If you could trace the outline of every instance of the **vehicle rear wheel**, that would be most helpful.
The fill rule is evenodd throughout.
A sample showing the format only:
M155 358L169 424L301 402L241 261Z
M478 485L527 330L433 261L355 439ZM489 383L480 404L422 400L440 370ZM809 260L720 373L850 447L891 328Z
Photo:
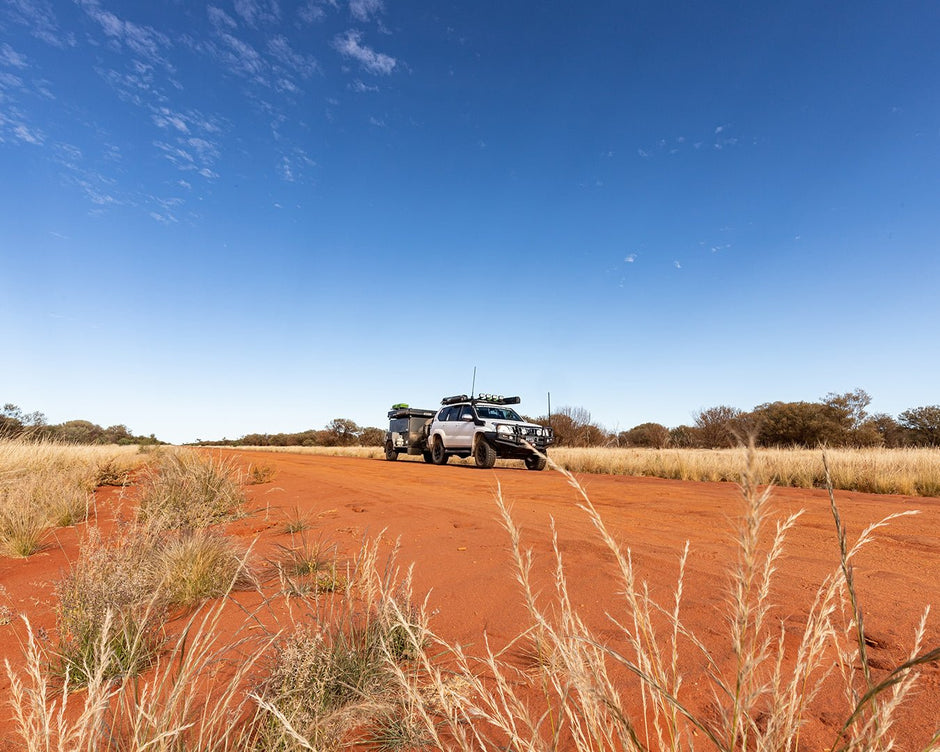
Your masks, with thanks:
M537 471L544 470L547 464L547 460L546 457L537 455L530 455L524 459L525 465L527 469Z
M422 455L424 462L429 464L433 462L432 451L423 451Z
M492 468L495 464L497 457L496 450L485 440L481 438L477 442L474 452L474 458L477 467L484 468Z
M385 444L385 456L386 460L390 461L394 461L398 459L398 452L395 450L390 442Z
M449 456L446 452L444 445L440 438L437 438L432 445L431 454L431 462L436 465L443 465L447 463Z

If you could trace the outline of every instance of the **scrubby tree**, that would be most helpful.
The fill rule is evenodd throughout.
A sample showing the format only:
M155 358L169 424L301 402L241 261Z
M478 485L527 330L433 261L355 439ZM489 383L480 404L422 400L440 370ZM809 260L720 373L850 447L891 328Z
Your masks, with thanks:
M934 446L940 445L940 405L931 405L912 408L901 413L898 417L899 424L909 430L915 442L919 444Z
M664 448L669 445L670 439L670 434L669 429L659 423L647 422L636 426L629 430L620 434L623 438L623 442L629 446Z
M375 427L366 427L361 430L358 437L359 444L363 446L380 446L384 443L385 437L385 430Z
M561 408L551 416L550 423L555 435L555 445L576 447L597 446L606 444L609 438L607 433L598 425L592 421L590 412L582 407L572 407L566 406ZM534 421L543 424L549 424L543 417Z
M86 420L70 420L52 427L56 439L67 443L84 444L92 444L105 443L105 430L100 426Z
M669 430L669 445L678 448L690 448L696 446L698 441L697 436L697 429L691 426L681 425Z
M867 417L867 408L871 402L871 396L864 390L859 387L854 390L843 394L828 393L823 400L824 404L834 409L843 419L848 429L853 430L861 426Z
M712 448L732 447L737 445L745 438L742 434L742 411L734 407L722 405L701 410L693 417L697 431L697 439L701 446Z
M864 427L877 433L880 439L879 444L887 448L895 448L904 446L911 442L907 429L903 428L892 416L882 413L872 414L866 421Z
M328 446L349 446L355 444L360 430L356 423L352 420L341 418L335 418L326 426L326 437Z
M765 446L800 446L813 447L822 444L840 444L845 435L844 416L831 406L819 403L801 402L778 402L757 405L752 414L756 421L758 444Z

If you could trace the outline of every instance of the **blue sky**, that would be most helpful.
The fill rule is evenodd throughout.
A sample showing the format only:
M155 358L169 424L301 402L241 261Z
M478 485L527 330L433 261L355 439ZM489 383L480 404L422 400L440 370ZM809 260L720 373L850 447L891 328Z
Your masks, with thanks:
M526 413L543 413L547 391L555 405L584 406L607 428L624 430L642 422L691 423L696 410L723 403L746 409L769 400L809 400L861 386L873 396L872 410L892 413L940 401L937 322L940 318L940 7L934 2L422 3L399 0L220 0L216 3L0 0L0 337L0 400L45 413L51 422L83 418L177 441L318 428L335 416L380 426L392 402L434 407L443 395L468 391L475 366L478 390L521 394Z

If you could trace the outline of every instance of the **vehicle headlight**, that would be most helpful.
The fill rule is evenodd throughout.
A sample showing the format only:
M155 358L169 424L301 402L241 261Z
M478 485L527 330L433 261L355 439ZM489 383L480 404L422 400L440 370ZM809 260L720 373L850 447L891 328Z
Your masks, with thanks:
M498 425L496 429L498 434L511 434L512 430L511 426L505 425Z

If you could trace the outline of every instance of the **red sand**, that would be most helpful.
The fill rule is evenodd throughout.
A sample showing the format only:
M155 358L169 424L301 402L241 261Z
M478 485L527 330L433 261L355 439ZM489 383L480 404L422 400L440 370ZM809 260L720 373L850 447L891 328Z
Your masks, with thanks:
M552 569L551 522L553 518L575 604L605 639L617 635L604 614L623 615L611 557L576 504L577 494L559 473L509 469L482 470L457 466L436 467L421 463L233 451L240 462L274 466L278 473L272 482L247 488L253 514L227 527L261 555L290 538L281 529L286 519L305 514L313 524L307 535L336 543L340 554L355 555L364 537L382 536L385 552L399 539L401 564L414 563L415 594L419 599L429 592L433 631L452 642L481 647L484 630L493 645L504 645L527 626L508 550L508 536L499 523L494 497L498 484L523 532L523 544L535 550L538 581L547 597ZM734 521L743 508L735 484L679 482L649 478L589 475L580 478L610 530L633 552L637 570L661 604L670 604L682 546L690 541L682 616L684 623L707 642L721 666L729 660L724 611L728 567L734 563ZM893 521L856 559L855 576L871 646L869 657L876 679L905 659L924 608L940 602L940 499L837 492L836 497L851 543L867 525L895 512L916 508L921 514ZM771 617L785 624L791 651L819 582L838 566L838 549L826 491L776 488L771 506L776 516L806 510L790 536L772 597L779 606ZM36 630L54 634L54 584L75 557L83 527L55 531L54 544L26 560L0 559L0 604L28 617ZM926 669L916 694L900 717L896 734L901 749L921 749L940 724L940 667ZM802 749L821 749L832 741L836 719L844 717L842 697L822 695L803 737ZM712 696L701 663L688 656L681 664L689 704L705 712ZM22 623L0 626L0 657L21 665ZM99 523L106 529L113 525L114 509L126 507L117 489L98 490ZM930 615L926 647L940 646L940 615ZM0 739L8 722L6 708L0 718ZM8 680L0 676L0 695L7 696Z

